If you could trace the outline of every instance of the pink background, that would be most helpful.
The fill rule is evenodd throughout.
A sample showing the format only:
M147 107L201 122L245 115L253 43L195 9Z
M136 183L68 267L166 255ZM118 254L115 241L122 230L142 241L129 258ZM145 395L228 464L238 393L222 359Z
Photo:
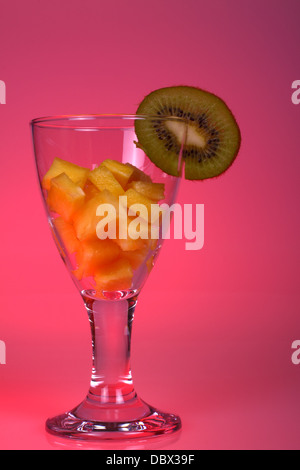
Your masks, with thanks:
M239 157L228 173L218 180L182 183L178 202L205 205L205 246L199 252L185 251L184 241L167 241L156 267L141 294L133 331L132 364L137 391L145 400L162 409L179 413L183 422L183 429L176 439L149 444L154 449L300 449L299 419L300 367L291 363L291 343L300 337L299 292L299 136L300 108L291 102L291 83L299 77L299 0L213 0L209 2L200 0L113 0L106 2L99 0L26 0L0 0L0 79L6 81L7 105L0 105L1 228L0 258L1 262L0 339L6 343L8 363L0 365L0 449L70 449L72 444L47 437L44 428L45 419L78 404L86 394L90 373L90 331L83 305L59 257L48 228L36 180L29 124L30 119L43 115L79 113L134 113L143 96L158 87L184 84L202 87L219 95L228 102L240 125L243 139Z

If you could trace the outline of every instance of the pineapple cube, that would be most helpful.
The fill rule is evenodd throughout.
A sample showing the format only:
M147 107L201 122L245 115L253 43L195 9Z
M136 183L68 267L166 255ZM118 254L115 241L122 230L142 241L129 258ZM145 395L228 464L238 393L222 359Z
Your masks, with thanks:
M69 223L65 221L62 217L59 217L54 220L54 226L58 232L59 236L63 243L67 251L67 252L71 254L79 251L80 249L80 243L76 236L76 234L73 226Z
M151 221L151 214L152 206L157 206L158 209L158 204L156 203L152 200L138 192L134 189L133 188L129 188L124 194L127 198L127 207L129 210L131 206L135 204L138 204L142 206L142 209L140 213L139 212L139 217L144 218L149 224ZM128 215L132 215L134 214L130 214Z
M63 173L51 179L51 184L50 189L48 193L47 202L51 211L58 213L65 221L69 222L77 210L80 209L84 202L85 198L85 194L83 190L77 185L64 173Z
M118 258L121 251L118 245L111 240L108 239L104 240L93 240L82 242L81 249L78 253L76 258L78 263L79 268L81 269L85 276L93 276L100 267L114 261Z
M163 199L164 199L164 184L160 183L156 183L141 181L134 181L129 184L128 188L132 188L133 189L139 193L152 200L157 202Z
M128 182L134 171L134 169L127 165L120 162L109 159L106 159L106 160L102 162L101 166L103 166L110 170L111 172L124 189L125 189L126 186Z
M105 190L105 191L100 192L89 200L83 205L79 211L77 211L73 218L73 223L77 237L81 241L85 240L98 239L96 230L98 222L105 216L97 216L97 210L98 206L102 204L110 204L115 207L116 219L116 224L117 224L119 205L118 198L109 192L110 191Z
M96 290L99 291L105 290L106 291L111 291L124 290L130 288L131 286L133 275L133 270L128 260L121 258L116 261L110 264L99 269L95 275Z
M87 179L89 172L89 170L59 158L55 158L50 168L43 178L42 183L42 187L48 191L49 191L51 184L51 179L52 179L61 174L64 173L77 185L83 188Z
M88 200L99 194L99 192L98 188L90 181L88 179L83 188L83 189L86 195L86 200Z
M109 169L104 166L101 166L96 168L90 172L88 178L100 191L107 190L116 196L124 194L124 190L113 174Z
M139 181L152 182L152 181L149 175L148 175L144 172L135 166L129 163L124 164L129 167L133 170L133 172L129 180L129 182L134 181Z
M149 225L146 221L141 218L135 217L127 217L127 227L125 227L126 233L122 234L126 238L121 238L120 232L120 228L121 222L124 223L124 221L119 220L118 230L118 236L114 242L118 244L122 251L132 251L141 250L145 248L149 241L150 235Z

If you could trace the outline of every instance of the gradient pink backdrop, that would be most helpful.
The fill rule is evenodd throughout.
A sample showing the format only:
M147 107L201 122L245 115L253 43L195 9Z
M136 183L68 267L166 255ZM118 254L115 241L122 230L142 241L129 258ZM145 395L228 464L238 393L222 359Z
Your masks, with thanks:
M222 96L231 107L240 125L243 139L240 155L225 177L207 182L183 182L179 196L179 203L205 204L205 247L199 252L185 251L183 241L169 241L165 246L157 265L140 297L133 331L132 364L137 391L145 400L158 407L181 414L183 429L176 439L154 444L161 449L300 449L299 419L300 367L291 363L291 342L300 338L299 291L299 174L300 168L299 137L300 107L291 103L291 83L299 77L299 0L214 0L207 2L199 0L104 1L98 0L26 0L0 0L0 77L7 85L7 105L0 105L1 243L0 339L6 342L8 364L0 366L0 449L69 449L71 445L51 439L44 431L44 419L78 404L86 394L90 373L90 331L83 305L59 257L48 228L36 180L29 124L30 119L43 115L79 113L134 113L143 96L159 87L184 84L202 87Z

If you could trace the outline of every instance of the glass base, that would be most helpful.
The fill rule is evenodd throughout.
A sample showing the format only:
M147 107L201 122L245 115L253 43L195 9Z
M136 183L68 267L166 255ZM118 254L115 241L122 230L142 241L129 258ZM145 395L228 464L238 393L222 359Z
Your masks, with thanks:
M148 411L143 413L141 417L137 417L123 421L99 421L82 417L82 411L85 407L85 402L69 412L57 416L46 421L46 430L50 433L57 436L78 439L92 440L129 439L135 438L140 439L173 433L181 428L181 421L179 417L173 414L162 412L154 408L139 400L139 404L144 403L144 407Z

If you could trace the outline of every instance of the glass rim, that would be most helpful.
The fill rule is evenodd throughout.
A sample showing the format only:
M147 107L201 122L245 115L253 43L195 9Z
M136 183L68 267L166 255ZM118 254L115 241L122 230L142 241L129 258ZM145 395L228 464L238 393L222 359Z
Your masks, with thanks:
M91 121L118 120L127 120L131 121L152 119L164 121L171 120L187 123L183 118L176 116L156 114L71 114L69 115L49 115L41 117L35 118L30 121L30 126L35 127L33 126L49 128L54 126L58 128L67 128L80 127L80 121ZM70 125L65 126L58 124L66 121L70 123ZM74 121L74 125L71 124Z

